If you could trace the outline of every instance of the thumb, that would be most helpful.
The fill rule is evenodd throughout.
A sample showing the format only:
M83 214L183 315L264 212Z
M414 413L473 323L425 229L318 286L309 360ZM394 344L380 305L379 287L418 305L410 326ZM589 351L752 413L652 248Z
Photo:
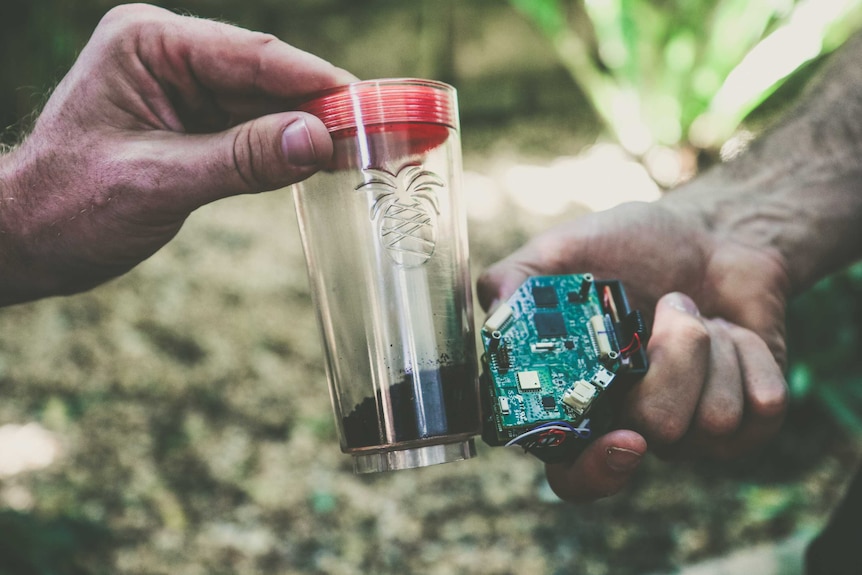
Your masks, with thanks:
M318 118L302 112L289 112L255 119L235 127L226 134L221 144L225 149L212 151L221 155L223 176L223 191L226 195L261 192L285 186L307 178L328 162L332 153L332 140L326 128Z
M189 212L207 203L230 196L272 190L292 184L309 177L328 162L332 153L332 140L326 128L318 118L302 112L286 112L256 118L217 134L193 135L178 134L166 147L162 141L158 151L160 161L154 164L161 167L162 182L170 182L170 187L161 190L164 201L174 209L184 209Z
M612 495L622 490L631 480L647 449L647 444L642 436L630 430L617 430L600 437L590 444L574 462L566 464L546 464L546 474L548 482L555 494L562 499L575 502L586 502Z
M477 293L480 303L484 310L490 313L497 307L498 303L504 300L514 293L523 282L530 276L539 274L532 264L527 261L516 258L516 253L511 256L497 263L490 267L481 274L477 281Z
M527 243L507 257L489 267L477 280L477 294L481 305L487 311L516 291L526 278L530 276L574 273L580 270L594 272L590 237L595 227L594 221L587 216L574 221L562 224L530 239Z

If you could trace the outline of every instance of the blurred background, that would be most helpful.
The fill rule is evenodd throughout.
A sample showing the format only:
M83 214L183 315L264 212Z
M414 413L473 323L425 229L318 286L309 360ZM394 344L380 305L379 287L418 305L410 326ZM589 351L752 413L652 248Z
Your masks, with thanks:
M762 455L731 464L689 463L668 466L650 457L627 492L587 507L561 503L548 491L539 462L513 451L480 446L477 460L376 476L352 476L350 458L339 452L290 193L285 190L257 197L233 198L197 211L171 245L124 277L89 293L0 309L0 574L428 573L433 574L583 573L589 575L663 573L751 546L807 539L823 523L862 454L862 366L859 354L862 319L862 267L821 282L789 310L792 409L782 434ZM861 0L304 0L190 0L157 5L270 33L364 77L417 76L447 80L459 89L474 276L546 226L630 200L651 201L710 165L732 157L787 111L823 60L862 25ZM4 0L0 12L0 121L6 145L19 140L112 1Z

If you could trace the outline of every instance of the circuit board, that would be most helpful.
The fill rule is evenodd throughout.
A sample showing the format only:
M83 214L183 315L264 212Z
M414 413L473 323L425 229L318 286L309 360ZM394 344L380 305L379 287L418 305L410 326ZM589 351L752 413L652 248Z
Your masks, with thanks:
M484 347L482 384L483 406L483 439L491 445L518 445L547 463L574 459L593 435L604 432L612 423L611 396L647 372L645 348L647 333L640 313L630 311L623 287L619 281L595 281L591 274L531 277L486 320L481 333Z

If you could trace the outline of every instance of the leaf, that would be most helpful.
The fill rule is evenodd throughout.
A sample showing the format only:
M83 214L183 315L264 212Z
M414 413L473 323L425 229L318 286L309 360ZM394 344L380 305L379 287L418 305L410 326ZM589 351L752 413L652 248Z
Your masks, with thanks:
M564 13L560 4L559 0L509 0L513 6L531 19L545 34L551 38L556 37L566 25Z

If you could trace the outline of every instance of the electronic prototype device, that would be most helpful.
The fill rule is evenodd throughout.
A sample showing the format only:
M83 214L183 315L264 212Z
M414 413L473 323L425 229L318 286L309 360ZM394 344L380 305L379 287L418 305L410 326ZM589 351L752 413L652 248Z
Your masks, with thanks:
M605 433L613 423L613 398L646 373L648 366L645 348L648 335L641 313L630 309L622 284L618 281L596 281L591 274L530 277L506 303L497 308L484 324L481 335L485 350L481 383L484 441L492 446L517 445L547 463L571 461L586 447L591 437Z

